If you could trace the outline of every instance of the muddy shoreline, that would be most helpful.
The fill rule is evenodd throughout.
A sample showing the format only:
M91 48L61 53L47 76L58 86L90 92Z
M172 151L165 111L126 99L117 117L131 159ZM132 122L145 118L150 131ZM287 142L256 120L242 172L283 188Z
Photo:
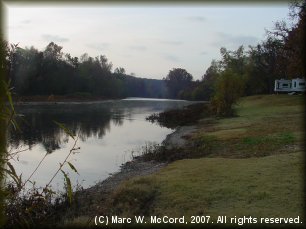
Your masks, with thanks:
M132 178L149 175L157 172L168 164L167 162L145 161L140 156L122 165L119 172L113 174L105 180L101 181L94 185L86 189L84 189L75 193L76 201L75 206L71 210L73 211L66 212L65 218L73 218L82 216L89 217L96 215L97 213L102 214L107 214L107 202L109 199L109 195L124 182ZM194 125L192 126L181 126L177 128L174 132L168 135L162 143L166 148L170 149L176 147L184 147L187 141L184 137L189 135L193 132L198 128Z

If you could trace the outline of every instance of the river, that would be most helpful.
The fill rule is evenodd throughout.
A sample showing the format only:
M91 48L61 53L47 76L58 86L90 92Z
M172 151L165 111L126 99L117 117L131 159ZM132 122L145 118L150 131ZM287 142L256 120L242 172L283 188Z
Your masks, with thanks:
M17 174L22 174L23 181L27 179L45 155L47 155L31 179L36 182L37 187L45 186L50 180L74 144L74 140L70 137L59 127L53 121L61 122L74 133L80 133L76 146L81 148L72 154L68 161L74 165L78 172L78 175L67 165L63 166L64 171L69 173L73 186L78 184L85 188L105 179L111 174L117 172L122 164L132 159L132 152L137 154L142 146L153 143L160 144L173 130L149 122L144 119L151 114L175 108L179 108L192 103L188 101L160 99L127 98L123 100L111 100L95 102L59 102L55 104L45 103L32 103L16 106L16 112L22 117L17 119L20 127L20 131L13 130L9 132L9 142L8 147L10 152L22 151L10 161L16 169ZM64 182L63 174L59 173L52 183L52 188L58 190L62 189Z

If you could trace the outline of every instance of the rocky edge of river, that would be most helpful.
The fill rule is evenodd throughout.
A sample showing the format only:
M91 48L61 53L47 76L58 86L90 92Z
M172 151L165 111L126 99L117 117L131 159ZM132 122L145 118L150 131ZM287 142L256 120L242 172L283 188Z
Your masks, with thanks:
M144 161L141 156L140 156L122 165L119 172L113 174L105 180L99 182L95 185L86 189L81 190L76 193L76 201L75 205L72 209L72 211L67 212L65 218L73 218L77 212L78 216L87 215L85 216L93 217L99 213L102 214L107 211L106 207L105 207L111 193L123 182L135 177L144 176L154 173L165 167L168 163L164 162L148 161ZM189 135L196 130L197 126L191 125L193 126L181 126L177 128L174 132L168 135L162 144L168 149L176 147L182 147L188 142L184 137Z

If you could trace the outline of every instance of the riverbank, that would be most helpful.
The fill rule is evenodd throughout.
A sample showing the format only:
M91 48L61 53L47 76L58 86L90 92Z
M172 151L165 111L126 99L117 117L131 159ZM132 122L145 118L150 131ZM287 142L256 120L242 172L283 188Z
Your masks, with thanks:
M304 140L303 118L304 114L304 96L275 95L255 96L243 98L237 107L237 117L224 119L204 118L192 127L181 127L171 136L167 137L167 141L174 145L176 140L183 138L184 144L174 149L186 157L171 163L167 162L133 162L122 170L121 175L114 175L101 186L112 188L102 188L98 185L94 187L87 196L92 202L92 209L86 209L73 219L69 221L68 225L87 225L87 220L97 215L116 215L127 217L132 217L136 215L156 215L161 216L166 215L174 217L197 215L209 215L215 220L218 215L234 216L273 217L279 216L292 217L299 216L303 219L303 183L301 175L304 167L302 152ZM104 195L99 191L104 189L111 190ZM131 172L129 177L124 177L126 169ZM88 203L88 198L84 203Z
M92 221L92 216L97 214L104 215L109 215L110 206L112 205L110 196L112 196L119 187L125 182L131 179L147 176L156 173L169 164L169 161L149 160L145 157L148 155L143 155L141 156L137 156L132 160L122 165L119 172L112 174L106 179L89 188L78 191L74 194L74 203L68 211L61 213L65 216L61 219L65 219L63 223L69 226L88 226L88 222ZM188 143L188 138L198 129L197 125L191 125L189 126L178 126L173 133L169 134L162 143L162 145L165 149L167 153L171 153L171 150L183 149ZM196 120L195 118L192 122L193 124Z
M144 156L137 156L132 160L122 165L119 172L112 174L106 179L89 188L81 190L75 193L75 200L74 205L70 208L68 212L63 213L70 224L77 225L87 225L86 222L91 220L90 216L94 216L98 213L102 215L109 215L110 200L110 196L125 182L131 179L137 178L156 173L169 164L168 162L157 161L153 160L148 161L144 159ZM187 138L197 129L196 125L191 126L183 126L179 127L172 133L168 135L162 144L165 148L170 150L179 147L184 147L187 143Z

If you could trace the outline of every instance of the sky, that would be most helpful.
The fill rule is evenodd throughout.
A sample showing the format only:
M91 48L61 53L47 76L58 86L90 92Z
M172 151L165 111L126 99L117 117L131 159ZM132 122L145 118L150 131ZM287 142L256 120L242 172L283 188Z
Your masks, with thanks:
M220 59L220 48L224 47L230 50L235 50L241 45L245 46L254 45L265 39L266 34L265 29L272 29L275 22L282 20L288 21L289 5L285 1L276 3L264 4L257 3L245 5L241 4L189 4L149 4L145 5L135 4L92 4L46 5L19 3L5 3L6 13L5 21L6 39L11 43L19 43L19 47L25 48L33 46L42 52L51 41L63 47L62 51L78 57L85 53L93 57L104 54L113 65L113 69L120 67L125 68L127 74L134 73L137 77L159 79L165 77L172 68L185 68L195 79L201 79L213 59Z

